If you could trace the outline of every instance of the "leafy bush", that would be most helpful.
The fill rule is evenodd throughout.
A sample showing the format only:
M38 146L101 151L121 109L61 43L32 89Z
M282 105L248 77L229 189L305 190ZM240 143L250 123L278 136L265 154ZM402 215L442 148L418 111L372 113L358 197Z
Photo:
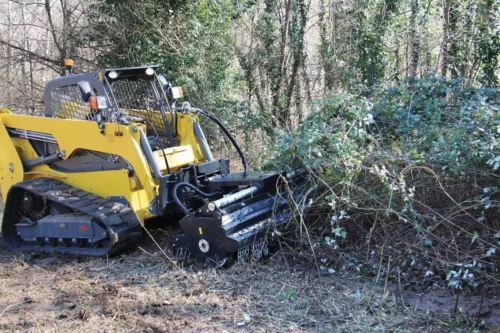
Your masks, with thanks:
M356 269L380 273L388 260L392 257L391 274L402 274L398 278L403 280L420 276L428 284L448 279L451 286L476 286L482 281L497 281L495 270L500 246L499 177L495 171L500 165L498 148L500 128L499 118L500 96L498 90L467 87L464 80L448 80L430 75L420 80L408 79L400 86L388 88L379 87L368 97L350 94L336 95L319 101L312 106L315 110L291 133L278 130L264 161L267 168L307 168L311 174L311 186L317 188L313 206L309 213L311 220L322 223L309 225L320 237L320 241L312 245L322 257L322 262L332 265L354 265ZM462 279L456 283L458 274Z
M407 79L402 85L382 91L374 107L374 111L379 119L377 122L384 136L385 144L408 154L412 160L445 165L449 172L459 174L464 168L473 167L484 167L485 162L492 161L497 155L498 140L500 131L499 122L500 95L498 89L483 89L465 86L465 79L447 80L433 75L429 75L422 79Z

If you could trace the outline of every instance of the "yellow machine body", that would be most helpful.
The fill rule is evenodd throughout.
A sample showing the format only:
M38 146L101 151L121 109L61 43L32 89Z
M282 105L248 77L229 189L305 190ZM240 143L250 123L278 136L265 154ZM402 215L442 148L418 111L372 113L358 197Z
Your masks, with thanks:
M152 178L150 167L141 148L139 128L145 131L145 125L135 123L124 125L113 123L106 124L104 134L100 133L94 121L16 115L6 109L0 109L0 184L2 188L2 195L5 201L10 187L20 182L42 177L50 177L75 187L102 197L124 197L130 204L131 208L142 222L153 216L149 209L150 202L158 195L159 180ZM127 161L133 168L132 174L127 169L78 172L63 172L52 169L46 163L26 169L22 162L39 157L27 138L10 137L7 128L13 128L51 134L58 143L58 152L66 159L73 155L76 151L82 149L119 156ZM197 164L206 160L193 129L193 121L199 121L196 115L178 113L177 118L177 132L175 139L180 142L179 146L153 151L153 155L163 175L167 175L166 158L171 173L190 164Z

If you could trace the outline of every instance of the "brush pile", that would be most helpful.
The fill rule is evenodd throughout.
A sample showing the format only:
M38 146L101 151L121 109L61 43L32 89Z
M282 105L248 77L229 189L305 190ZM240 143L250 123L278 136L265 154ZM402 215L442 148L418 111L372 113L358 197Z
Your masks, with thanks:
M498 266L500 259L500 175L497 171L500 167L500 90L470 87L462 79L450 80L429 75L421 79L409 79L394 88L381 87L368 93L336 95L316 102L314 109L294 132L278 132L278 139L271 143L265 159L268 168L286 168L293 160L293 168L307 168L311 174L311 187L316 188L313 206L304 222L290 226L289 231L305 235L302 228L306 226L312 237L302 237L303 244L313 250L323 269L354 269L368 274L390 276L401 281L421 283L423 287L447 285L457 289L496 285L500 280Z

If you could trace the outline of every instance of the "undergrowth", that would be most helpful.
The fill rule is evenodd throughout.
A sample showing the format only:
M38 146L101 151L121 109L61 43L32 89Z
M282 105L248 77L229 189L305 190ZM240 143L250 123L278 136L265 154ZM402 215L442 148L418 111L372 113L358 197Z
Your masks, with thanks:
M464 79L449 80L431 75L421 79L409 79L395 87L379 87L370 93L333 95L312 105L313 110L294 132L279 131L264 159L266 167L276 169L291 168L304 168L311 174L309 187L316 190L307 197L313 202L305 220L291 227L305 246L313 249L321 268L333 272L339 268L356 270L368 274L409 282L419 282L425 288L447 285L453 288L475 290L480 287L497 285L500 280L498 269L500 246L499 191L500 143L500 92L496 89L484 89L466 86ZM305 224L308 228L307 238L303 230Z

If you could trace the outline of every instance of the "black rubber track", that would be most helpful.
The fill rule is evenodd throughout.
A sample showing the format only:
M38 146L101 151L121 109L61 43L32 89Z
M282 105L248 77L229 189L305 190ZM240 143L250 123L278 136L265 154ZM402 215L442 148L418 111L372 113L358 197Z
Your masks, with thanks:
M112 255L132 247L140 240L142 233L142 226L136 214L127 206L98 196L71 186L52 178L38 178L33 180L22 182L15 185L8 192L2 226L2 235L5 243L8 248L15 251L26 251L50 253L59 253L94 256L105 256ZM47 202L54 202L69 208L78 214L84 213L92 216L107 232L110 240L105 247L94 248L87 246L52 246L33 244L26 244L17 235L15 224L21 220L21 200L27 191L43 198Z

